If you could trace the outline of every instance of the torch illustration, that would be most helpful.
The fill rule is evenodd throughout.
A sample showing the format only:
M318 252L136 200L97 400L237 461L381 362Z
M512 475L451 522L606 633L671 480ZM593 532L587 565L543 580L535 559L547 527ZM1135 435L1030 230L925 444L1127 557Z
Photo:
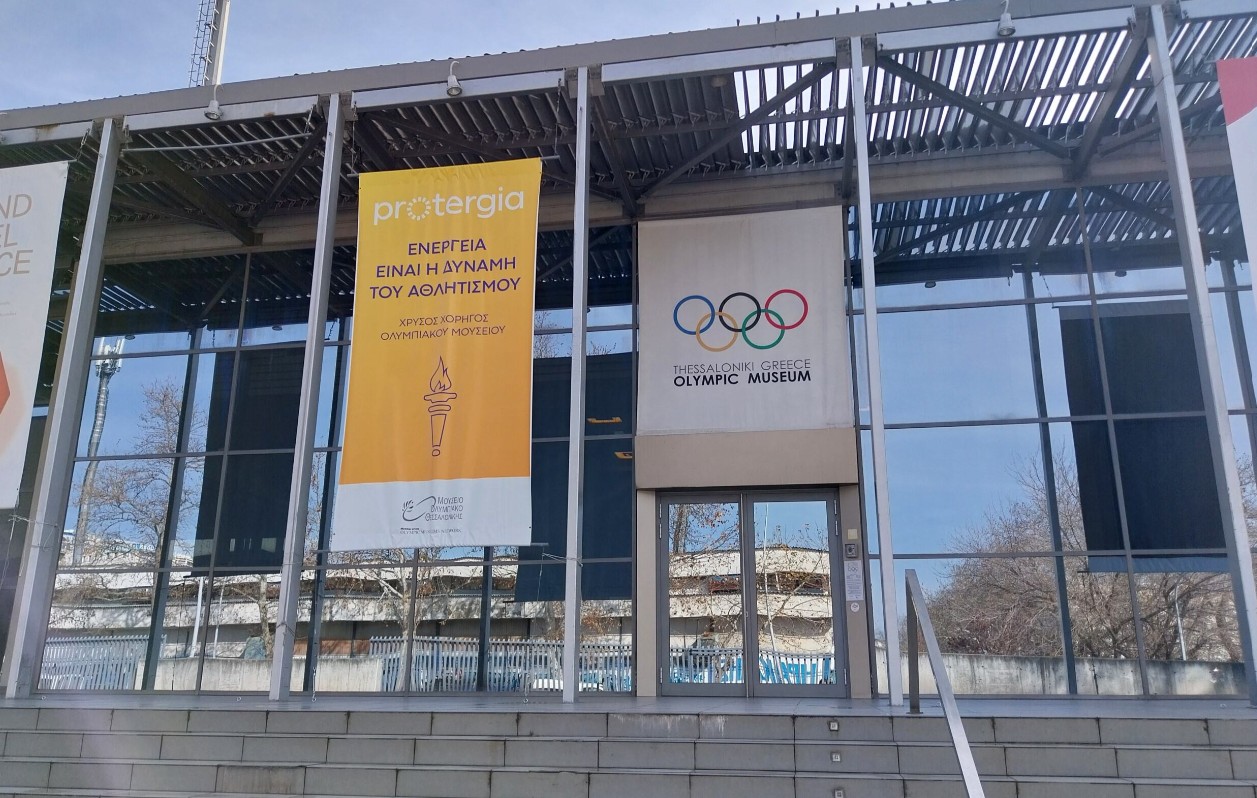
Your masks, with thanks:
M428 411L430 415L432 452L432 456L440 456L447 416L452 408L450 401L457 398L457 393L451 392L452 382L442 357L439 356L437 365L430 381L431 393L424 395L425 401L429 403Z

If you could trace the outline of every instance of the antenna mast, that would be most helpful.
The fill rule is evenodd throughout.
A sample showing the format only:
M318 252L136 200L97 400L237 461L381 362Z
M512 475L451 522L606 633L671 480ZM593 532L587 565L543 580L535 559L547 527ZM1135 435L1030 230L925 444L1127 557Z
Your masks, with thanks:
M189 87L208 85L218 86L221 82L222 66L230 4L230 0L200 0L199 16L189 72Z

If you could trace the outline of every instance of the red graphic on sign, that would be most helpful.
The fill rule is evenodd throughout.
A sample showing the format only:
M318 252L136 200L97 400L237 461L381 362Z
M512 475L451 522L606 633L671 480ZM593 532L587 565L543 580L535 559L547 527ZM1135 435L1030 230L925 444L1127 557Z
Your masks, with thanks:
M1257 58L1223 59L1217 62L1217 72L1223 101L1224 113L1227 124L1233 124L1257 107Z
M0 413L2 413L11 393L7 376L4 366L3 357L0 353Z

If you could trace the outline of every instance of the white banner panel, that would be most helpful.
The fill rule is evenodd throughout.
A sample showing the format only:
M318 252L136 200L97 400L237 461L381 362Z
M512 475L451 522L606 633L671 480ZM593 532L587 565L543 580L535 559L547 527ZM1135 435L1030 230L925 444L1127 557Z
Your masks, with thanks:
M1257 256L1257 161L1254 157L1257 153L1257 58L1219 60L1217 68L1222 96L1236 189L1247 251L1250 262Z
M843 284L842 208L823 208L695 219L644 222L639 225L640 329L638 435L829 428L853 425Z
M0 170L0 508L15 508L24 462L46 326L57 241L68 168L65 161Z

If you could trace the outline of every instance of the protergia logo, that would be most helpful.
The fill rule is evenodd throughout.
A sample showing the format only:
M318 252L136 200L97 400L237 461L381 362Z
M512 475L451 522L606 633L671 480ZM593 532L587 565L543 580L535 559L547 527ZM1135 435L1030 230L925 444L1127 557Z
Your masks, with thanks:
M396 200L382 200L373 205L373 225L392 220L406 219L420 221L430 216L442 217L472 214L482 219L490 219L498 213L523 210L525 203L525 193L521 191L507 191L499 185L497 192L474 195L445 195L438 192L430 197L422 196Z

